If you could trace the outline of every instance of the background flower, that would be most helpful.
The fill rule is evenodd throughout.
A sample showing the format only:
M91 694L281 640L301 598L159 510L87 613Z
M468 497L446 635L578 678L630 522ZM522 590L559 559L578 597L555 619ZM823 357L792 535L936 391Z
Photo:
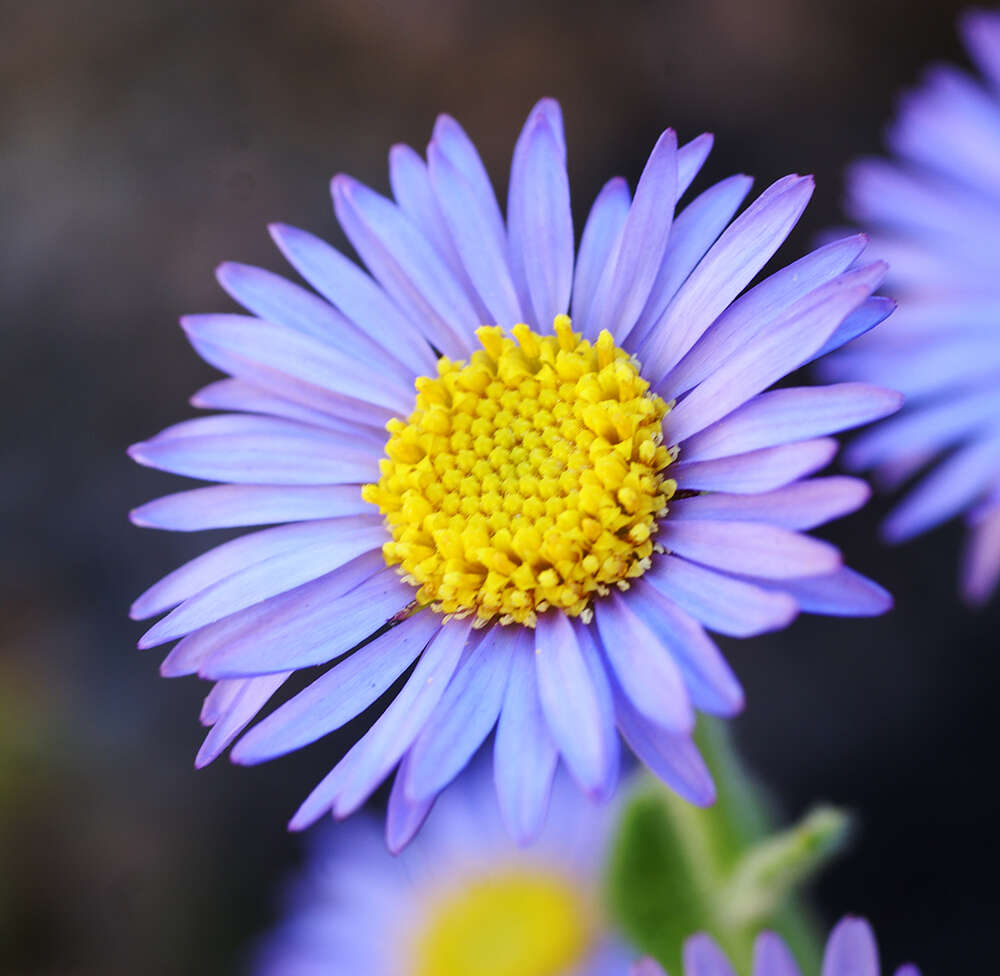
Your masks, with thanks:
M437 816L399 858L388 855L376 824L366 816L316 834L304 875L290 888L283 907L284 919L256 950L252 971L260 976L315 973L384 976L602 976L624 972L631 954L610 932L602 903L601 878L614 820L614 807L587 804L564 777L557 778L549 821L536 844L526 851L513 844L498 816L488 769L480 766L440 797Z
M562 116L558 103L544 98L530 114L514 149L506 223L477 150L454 118L440 116L424 160L403 145L389 153L395 203L341 174L331 184L338 220L373 277L307 232L276 224L271 233L291 264L332 304L268 271L232 263L220 266L219 283L254 315L190 315L182 323L196 351L230 377L195 394L194 405L231 411L174 425L129 451L143 465L225 484L166 496L131 513L137 525L184 530L280 523L207 551L151 587L131 607L138 620L170 610L139 642L144 649L181 638L160 667L167 677L195 673L216 681L201 714L211 730L197 760L203 766L226 748L293 672L351 654L247 733L233 751L238 763L259 763L312 743L361 714L415 664L389 708L299 807L291 826L302 829L330 810L340 819L356 811L402 759L395 796L409 810L387 840L395 851L409 840L434 799L497 725L494 766L498 798L512 836L526 843L539 831L558 759L590 796L610 796L619 775L619 730L644 763L694 804L713 802L712 781L690 740L696 709L728 717L742 708L743 690L704 628L743 637L785 627L799 611L871 617L890 607L885 590L843 566L837 549L802 533L859 507L869 495L863 482L842 478L802 479L828 464L837 447L830 435L896 411L899 394L866 384L764 391L783 376L872 328L891 311L890 301L869 297L886 268L862 258L866 240L856 235L820 248L740 294L780 245L812 196L812 179L788 175L733 219L751 184L743 175L714 184L673 217L671 203L683 196L707 157L712 139L703 135L678 148L672 129L659 138L632 195L620 178L606 184L591 209L575 253Z
M894 161L867 160L854 164L848 176L848 212L864 228L873 230L873 252L888 259L891 270L885 289L901 301L902 309L886 326L820 366L822 376L887 384L907 395L907 407L899 416L858 438L844 455L852 470L873 470L878 481L889 490L920 476L882 526L886 540L901 543L962 513L968 526L968 540L962 564L961 591L970 604L986 602L1000 578L1000 300L997 258L1000 242L1000 14L984 11L966 13L961 22L963 40L986 79L979 82L958 69L944 64L928 71L923 85L905 97L888 135Z
M826 947L823 963L822 976L880 976L878 951L874 935L868 923L862 919L846 917L833 929ZM701 934L692 937L685 946L684 959L684 976L734 976L735 970L709 936ZM752 976L800 976L800 970L783 941L773 933L768 932L759 936L754 949ZM647 959L637 963L632 972L633 976L663 976L663 971L654 961ZM895 971L895 976L919 976L918 970L911 965L904 965Z

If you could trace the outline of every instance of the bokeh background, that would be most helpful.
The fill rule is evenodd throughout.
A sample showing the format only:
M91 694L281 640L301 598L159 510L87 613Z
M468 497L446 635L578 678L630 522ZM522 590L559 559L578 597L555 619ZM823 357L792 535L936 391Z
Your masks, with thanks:
M855 153L874 152L897 92L931 59L962 59L953 28L957 4L924 0L640 0L477 3L472 0L288 0L284 3L180 0L41 0L0 4L0 303L0 513L0 972L14 974L215 974L237 972L248 941L274 917L276 884L300 858L300 841L283 830L286 818L344 748L335 737L285 760L247 771L222 761L194 773L202 686L157 678L158 656L133 650L141 628L125 615L131 598L162 574L208 546L210 539L137 530L125 521L128 508L182 484L128 463L125 446L192 412L185 399L214 376L186 344L176 321L181 313L231 308L211 276L216 263L230 258L284 270L264 228L268 220L287 220L343 244L332 215L326 181L340 169L387 189L386 151L397 140L423 148L437 111L450 111L469 129L502 192L514 138L529 107L544 93L562 99L578 228L600 184L617 171L634 181L656 136L669 123L685 138L713 130L717 146L697 186L740 170L757 176L757 191L788 171L815 172L819 190L779 261L798 255L838 215L842 167ZM853 563L895 591L897 611L875 622L803 618L784 634L727 647L751 704L735 727L739 745L788 818L820 799L853 808L861 824L852 849L818 884L815 896L828 921L849 909L874 919L889 963L915 957L929 973L951 973L996 959L999 794L995 790L1000 599L978 615L966 612L955 597L956 525L895 552L880 549L873 532L884 501L830 530Z

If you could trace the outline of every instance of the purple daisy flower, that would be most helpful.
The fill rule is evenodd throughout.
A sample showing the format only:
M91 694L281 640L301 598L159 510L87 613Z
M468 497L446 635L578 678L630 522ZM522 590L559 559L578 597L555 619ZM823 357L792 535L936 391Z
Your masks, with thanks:
M874 935L868 923L864 919L844 917L832 931L825 950L821 976L880 976L879 955ZM688 939L684 948L684 976L735 976L735 971L714 941L708 935L700 934ZM800 970L782 939L774 933L766 932L757 937L754 947L752 976L801 976ZM633 967L631 976L664 976L664 971L652 960L645 958ZM917 968L911 965L904 965L895 971L895 976L920 976Z
M290 825L352 814L400 763L395 796L412 811L396 823L414 826L495 727L494 772L500 807L511 834L525 842L539 831L559 759L587 794L605 798L615 790L621 733L646 765L693 804L713 802L713 783L690 738L697 710L728 717L744 704L740 685L705 629L741 637L785 627L799 611L851 615L881 614L891 603L884 590L843 566L837 549L803 533L861 506L869 494L864 482L844 477L810 478L837 450L829 434L887 415L900 406L896 393L862 383L766 391L784 376L875 325L892 305L872 296L886 265L862 262L866 238L854 235L813 252L741 294L796 224L814 188L810 177L782 178L734 219L752 181L743 175L721 181L673 213L711 148L707 134L679 148L671 129L660 136L633 195L621 178L609 181L594 203L575 254L560 107L545 99L534 108L514 149L506 222L474 146L453 118L438 118L425 160L403 145L389 154L395 203L343 175L331 184L337 218L372 276L305 231L275 225L272 234L288 260L325 298L264 270L226 263L217 275L224 288L253 314L193 315L182 323L198 353L229 376L194 395L193 404L223 413L182 423L130 449L139 463L223 484L160 498L132 513L136 524L177 530L273 524L210 550L151 587L132 607L136 619L169 611L139 642L144 649L180 639L161 666L168 677L196 673L215 682L201 716L212 727L196 761L201 766L221 754L294 671L345 658L245 734L232 750L235 762L257 764L312 743L356 717L408 674L387 710L307 798ZM409 828L389 832L394 849L408 841Z
M480 768L441 795L437 815L399 858L388 855L373 819L364 817L319 833L305 872L287 894L283 921L256 951L252 971L259 976L527 976L619 976L626 973L632 954L612 935L602 902L601 877L613 826L612 808L581 804L575 791L563 775L556 778L550 817L535 846L520 849L510 839L498 815L488 771Z
M985 86L950 65L932 68L921 88L906 97L888 136L896 161L864 160L854 165L848 177L848 208L852 217L873 229L873 250L890 261L888 286L903 305L891 322L822 365L824 377L882 383L904 392L908 402L902 414L859 437L845 452L845 462L855 470L871 470L886 489L897 488L930 464L934 464L884 522L884 536L891 542L905 541L963 512L970 527L961 580L962 595L972 604L985 603L1000 579L1000 200L1000 13L970 12L960 22L966 45L988 80Z

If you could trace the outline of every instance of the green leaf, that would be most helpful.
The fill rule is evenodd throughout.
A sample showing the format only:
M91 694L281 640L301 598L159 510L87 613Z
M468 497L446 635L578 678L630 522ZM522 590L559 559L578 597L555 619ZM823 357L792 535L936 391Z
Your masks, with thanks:
M671 975L680 976L683 941L697 932L708 932L729 955L738 973L749 973L753 941L761 929L770 928L784 935L805 970L818 969L820 946L809 911L791 895L842 847L847 833L847 816L831 808L819 809L788 830L773 834L768 803L739 763L721 722L702 720L696 738L716 782L718 798L714 806L702 810L687 803L648 774L636 779L623 810L608 866L606 893L610 914L640 951L655 956Z

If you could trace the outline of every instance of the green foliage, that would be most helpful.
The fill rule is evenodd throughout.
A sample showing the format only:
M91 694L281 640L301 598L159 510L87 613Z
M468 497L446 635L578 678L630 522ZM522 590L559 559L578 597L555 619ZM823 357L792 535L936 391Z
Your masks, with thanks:
M613 916L640 950L656 957L673 976L682 976L681 954L684 941L699 930L710 933L728 953L739 973L749 973L753 939L759 931L770 928L783 934L806 972L819 970L819 945L808 911L792 899L792 893L843 847L849 829L845 814L831 808L818 808L789 830L772 832L772 819L762 797L738 763L721 722L702 721L696 737L715 779L718 795L716 805L704 810L693 807L650 776L639 778L625 805L609 864L607 896Z

